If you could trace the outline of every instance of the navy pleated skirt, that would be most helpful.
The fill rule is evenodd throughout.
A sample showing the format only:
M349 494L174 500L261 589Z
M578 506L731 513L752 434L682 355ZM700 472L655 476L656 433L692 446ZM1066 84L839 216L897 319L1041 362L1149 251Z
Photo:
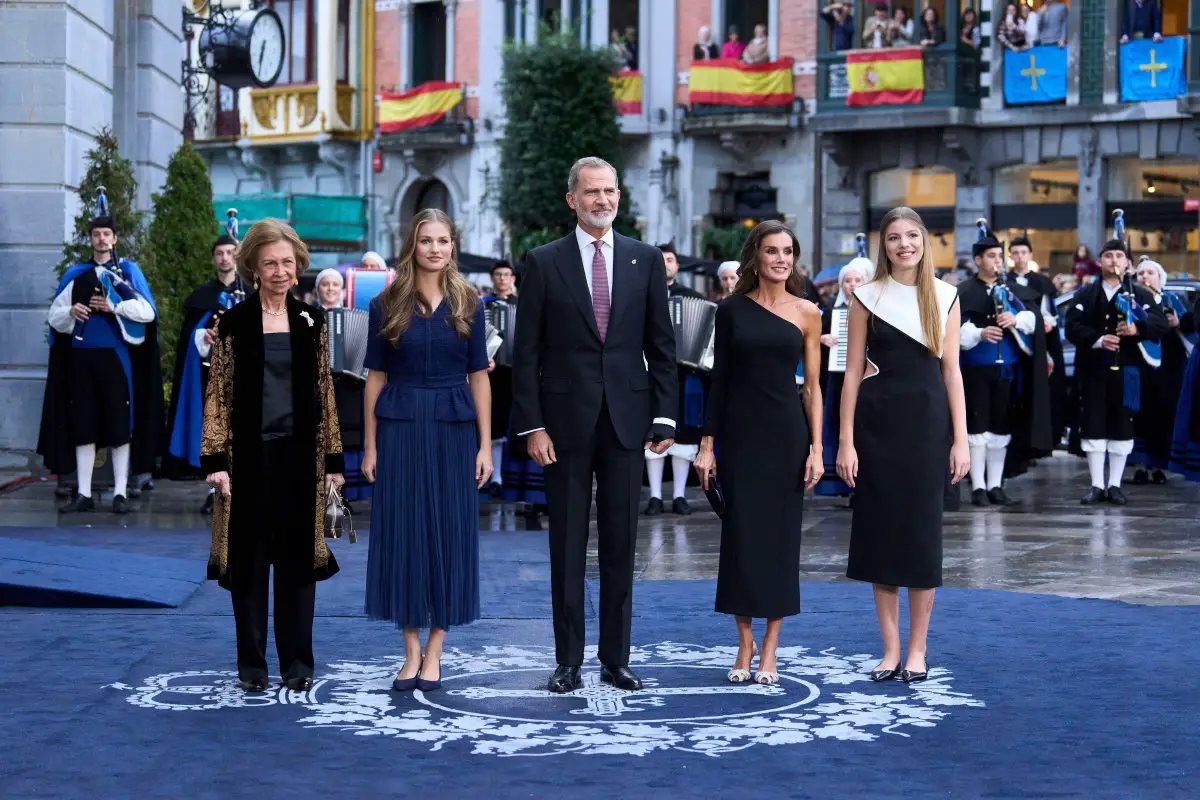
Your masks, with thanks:
M399 420L380 418L377 424L377 466L370 531L365 611L371 619L392 621L399 627L444 629L473 622L480 617L478 554L478 496L474 479L475 459L479 449L476 421L438 421L436 388L414 390L413 419Z

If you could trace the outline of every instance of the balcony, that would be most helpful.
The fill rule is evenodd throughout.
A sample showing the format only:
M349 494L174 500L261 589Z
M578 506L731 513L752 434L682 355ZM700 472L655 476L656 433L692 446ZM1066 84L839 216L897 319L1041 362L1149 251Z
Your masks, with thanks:
M466 88L463 84L432 81L400 94L381 94L379 100L379 148L384 151L414 153L435 153L467 149L472 145L474 136L474 120L468 115L465 102Z
M820 53L817 67L817 107L811 125L814 130L830 132L966 125L974 124L980 105L980 51L967 45L959 43L919 49L922 62L923 91L918 102L864 100L864 104L851 104L851 90L847 58L853 54L881 53L886 54L894 51L868 51L861 50Z
M794 62L790 57L763 64L747 65L738 61L720 59L694 63L689 74L689 96L682 127L684 133L694 135L731 135L745 133L769 133L788 129L799 124L793 81Z

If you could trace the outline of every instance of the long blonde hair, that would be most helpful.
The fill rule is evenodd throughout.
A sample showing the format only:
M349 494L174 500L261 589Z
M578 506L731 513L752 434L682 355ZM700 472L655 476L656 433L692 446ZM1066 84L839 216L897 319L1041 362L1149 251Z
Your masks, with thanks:
M424 209L414 216L402 240L399 259L393 281L379 296L383 320L381 332L395 347L409 326L414 314L429 316L434 311L428 298L421 296L415 285L417 234L424 223L437 223L446 226L453 243L457 240L457 232L453 222L446 213L438 209ZM450 309L448 321L463 339L469 338L472 324L478 303L478 292L460 273L457 267L455 246L441 274L441 287Z
M936 278L931 237L921 218L913 209L901 206L893 209L884 216L880 228L880 241L875 278L879 280L892 275L893 267L887 256L886 239L889 227L897 221L905 220L914 223L921 230L923 245L922 258L917 270L916 285L921 328L927 348L933 355L938 356L942 350L943 327L935 282Z
M803 299L806 295L806 284L798 269L799 243L795 234L785 223L775 220L767 220L756 225L745 241L741 251L737 282L732 292L734 294L751 294L759 287L759 251L765 238L775 234L784 233L790 237L793 249L793 270L785 282L786 292Z

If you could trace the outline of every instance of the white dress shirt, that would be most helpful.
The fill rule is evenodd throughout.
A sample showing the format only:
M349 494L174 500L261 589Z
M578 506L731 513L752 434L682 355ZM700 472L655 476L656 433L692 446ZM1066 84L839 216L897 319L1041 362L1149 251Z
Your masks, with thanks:
M60 333L69 334L73 332L76 321L71 314L72 304L73 280L54 298L48 313L48 321L51 327ZM135 322L148 324L155 319L154 309L147 300L136 294L133 299L122 301L114 306L113 313ZM103 268L109 268L109 263L101 267L96 267L95 271L98 276Z
M576 238L578 243L588 289L589 297L594 296L592 270L592 265L595 254L594 237L577 225L576 232ZM613 231L611 226L600 239L605 263L610 305L612 296L613 278L613 259L614 255L613 242Z

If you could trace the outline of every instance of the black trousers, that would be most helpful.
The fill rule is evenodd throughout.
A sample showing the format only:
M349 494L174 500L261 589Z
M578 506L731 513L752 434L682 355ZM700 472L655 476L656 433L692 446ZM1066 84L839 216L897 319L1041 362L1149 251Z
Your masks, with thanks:
M1082 439L1099 439L1117 441L1130 440L1134 438L1133 412L1124 405L1125 381L1124 367L1114 370L1102 365L1090 365L1085 368L1076 370L1076 383L1080 387L1081 409L1080 431Z
M607 405L603 403L594 434L570 449L556 450L557 462L544 468L549 515L549 537L556 657L559 664L582 665L585 637L585 579L593 480L596 484L598 550L600 577L600 607L599 660L607 666L626 666L629 658L634 554L644 454L641 449L625 449L619 442Z
M263 456L259 491L255 499L255 534L249 563L234 565L231 594L236 628L238 674L241 680L267 679L268 602L271 566L286 538L296 536L296 515L281 512L297 484L291 437L263 442ZM299 584L290 580L276 568L274 584L274 631L281 676L285 680L312 676L314 671L312 632L315 608L315 582Z
M967 429L969 434L993 433L999 435L1012 434L1012 397L1013 381L1002 379L1000 366L966 366L961 370L964 387L964 393L967 415ZM1012 369L1021 369L1019 364Z
M108 348L73 348L70 354L70 430L72 443L77 446L93 444L100 448L122 446L131 442L130 405L131 400L126 376L116 351Z

